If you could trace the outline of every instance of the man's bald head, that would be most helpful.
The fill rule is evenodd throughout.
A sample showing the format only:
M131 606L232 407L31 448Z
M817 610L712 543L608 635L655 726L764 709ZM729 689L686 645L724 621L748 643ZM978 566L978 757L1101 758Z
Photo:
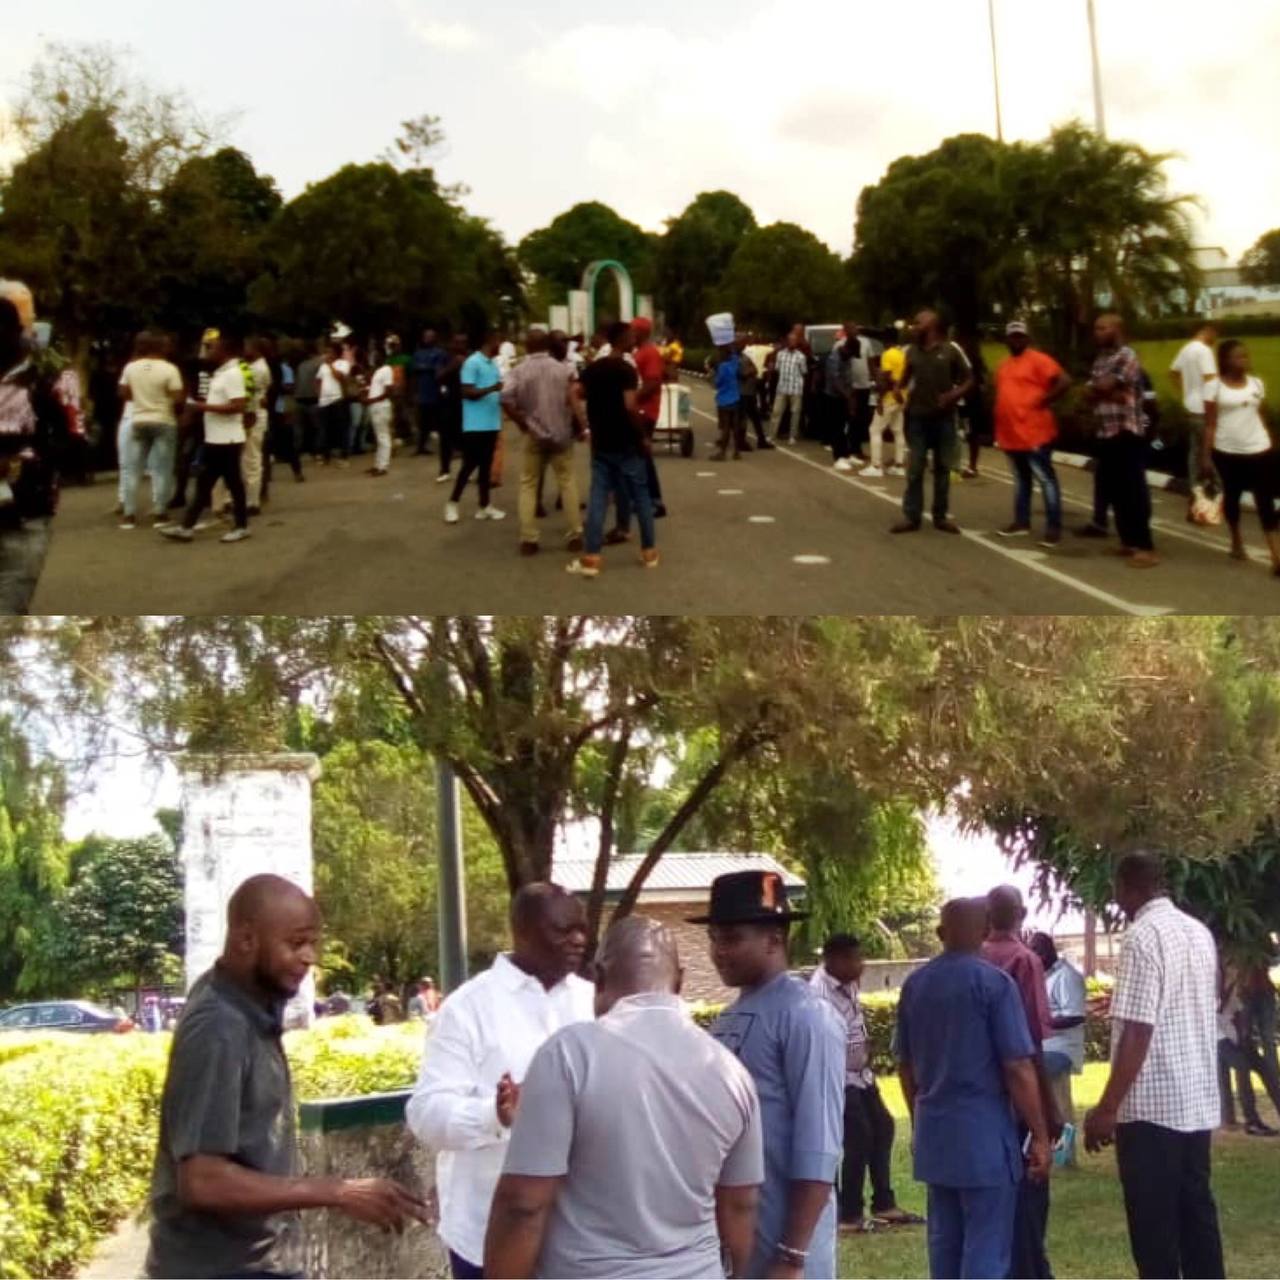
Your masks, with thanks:
M657 921L646 917L628 916L614 923L605 934L597 959L596 1015L601 1017L619 1000L627 996L645 993L677 994L682 981L676 938L669 928Z
M233 977L262 996L272 999L290 998L297 992L319 954L321 917L315 900L293 882L275 874L262 874L248 878L237 887L228 902L226 939L220 963Z
M981 947L986 930L988 910L986 900L981 898L959 898L947 901L942 910L938 935L947 951L956 952L976 953Z
M1021 893L1015 886L1003 885L990 890L987 896L987 905L991 929L1001 932L1013 932L1020 928L1026 914Z

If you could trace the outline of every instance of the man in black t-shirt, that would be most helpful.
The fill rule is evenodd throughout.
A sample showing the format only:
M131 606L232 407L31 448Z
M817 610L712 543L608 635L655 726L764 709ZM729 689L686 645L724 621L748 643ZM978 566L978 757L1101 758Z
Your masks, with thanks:
M590 495L584 535L585 553L568 564L568 572L591 578L600 574L605 517L610 496L616 495L620 510L632 509L638 517L642 546L641 559L646 568L658 567L659 559L656 543L652 497L648 484L645 460L651 446L637 405L638 373L626 357L636 344L630 324L620 321L608 329L610 355L596 360L584 370L577 385L575 404L579 417L589 429L592 455Z

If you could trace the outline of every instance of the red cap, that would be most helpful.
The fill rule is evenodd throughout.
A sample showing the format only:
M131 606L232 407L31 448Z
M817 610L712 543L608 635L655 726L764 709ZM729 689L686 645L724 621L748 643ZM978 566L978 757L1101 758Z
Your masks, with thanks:
M635 332L639 334L651 334L653 327L652 319L642 316L635 318L632 322L632 327Z

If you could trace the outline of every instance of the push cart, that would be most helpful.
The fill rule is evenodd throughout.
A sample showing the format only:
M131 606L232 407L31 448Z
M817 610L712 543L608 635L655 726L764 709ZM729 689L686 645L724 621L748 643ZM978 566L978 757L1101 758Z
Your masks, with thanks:
M662 397L659 415L655 430L655 440L666 439L669 452L673 452L678 443L680 455L686 458L691 457L694 451L694 438L691 424L692 412L692 400L689 388L678 384L667 384L662 387Z

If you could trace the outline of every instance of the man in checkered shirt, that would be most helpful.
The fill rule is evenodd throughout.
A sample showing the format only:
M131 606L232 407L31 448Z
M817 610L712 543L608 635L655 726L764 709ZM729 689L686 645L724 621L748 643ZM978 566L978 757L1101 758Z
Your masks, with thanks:
M790 440L793 428L798 439L803 408L805 385L808 372L808 357L800 347L797 335L793 332L787 335L784 347L775 355L775 367L777 374L777 385L774 402L778 413L776 435L779 440Z
M1123 858L1116 872L1116 900L1131 923L1124 937L1111 1009L1112 1033L1111 1073L1101 1100L1085 1121L1086 1147L1093 1152L1115 1141L1133 1254L1140 1277L1223 1277L1224 1263L1216 1207L1210 1185L1210 1138L1221 1117L1216 1068L1217 950L1207 928L1175 907L1163 891L1159 860L1144 852Z

